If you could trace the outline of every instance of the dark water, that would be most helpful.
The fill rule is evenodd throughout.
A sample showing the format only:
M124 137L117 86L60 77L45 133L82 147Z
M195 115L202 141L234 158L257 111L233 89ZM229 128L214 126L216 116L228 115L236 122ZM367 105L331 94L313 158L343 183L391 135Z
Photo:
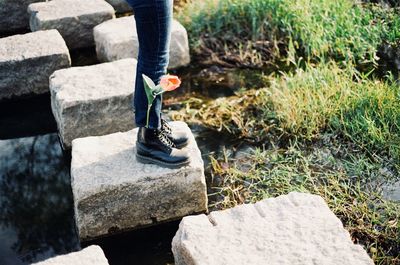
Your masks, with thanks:
M112 265L123 264L174 264L171 249L171 241L178 228L179 221L163 224L157 226L108 237L80 244L76 231L74 220L72 192L70 185L70 153L63 151L60 146L55 122L51 112L50 94L10 100L0 102L0 265L27 264L43 260L56 255L72 252L91 244L99 244ZM230 95L242 86L243 77L233 72L215 68L210 70L184 70L178 74L183 76L184 85L178 95L184 96L194 93L210 98ZM192 128L207 166L210 156L222 153L226 147L231 150L240 147L243 143L233 141L226 135L200 127ZM90 65L91 56L73 57L76 65L81 64L83 59ZM203 76L207 71L208 79ZM212 71L217 71L213 77ZM205 80L202 84L200 78Z
M69 168L59 146L57 134L47 134L38 136L0 141L0 228L0 264L19 264L36 260L40 260L46 257L75 250L79 247L72 218L73 214L69 174Z

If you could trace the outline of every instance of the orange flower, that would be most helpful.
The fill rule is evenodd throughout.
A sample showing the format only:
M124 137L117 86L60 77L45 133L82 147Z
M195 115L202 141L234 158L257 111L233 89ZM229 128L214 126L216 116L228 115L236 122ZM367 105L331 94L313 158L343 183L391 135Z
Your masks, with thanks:
M170 91L174 90L180 86L181 82L181 81L177 76L173 75L165 75L161 77L160 85L163 90L166 91Z

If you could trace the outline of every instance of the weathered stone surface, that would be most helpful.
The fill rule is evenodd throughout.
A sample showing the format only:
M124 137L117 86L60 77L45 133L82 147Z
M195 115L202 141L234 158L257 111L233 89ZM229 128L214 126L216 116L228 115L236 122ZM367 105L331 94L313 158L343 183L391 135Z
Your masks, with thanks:
M124 0L106 0L107 2L113 6L116 11L116 12L121 13L131 12L133 11L129 4Z
M0 39L0 99L9 98L29 94L41 94L49 91L49 77L55 70L63 68L69 67L71 63L69 52L67 47L61 35L55 30L39 31L34 33L20 34Z
M59 134L65 149L70 149L72 140L80 137L104 135L115 132L128 130L134 128L134 118L132 102L134 90L136 63L136 59L124 59L118 61L89 66L75 67L59 70L50 76L50 86L52 111L58 126Z
M67 254L54 257L41 262L35 263L32 265L109 265L108 261L100 247L96 245L92 245L79 251Z
M124 58L137 58L138 54L139 46L134 16L129 16L107 21L99 25L94 28L94 37L96 45L96 50L99 60L104 61L112 61ZM174 20L172 24L171 34L170 57L169 69L177 68L189 64L190 60L188 38L186 30L178 21Z
M254 204L241 205L224 211L211 212L209 216L203 215L185 217L181 222L178 231L172 241L172 248L176 265L205 264L210 265L233 264L304 265L308 264L329 265L342 265L346 264L359 265L373 264L372 260L364 250L362 246L353 244L348 233L343 227L342 223L330 210L321 197L309 194L293 192L288 195L263 200Z
M24 29L29 29L29 15L27 12L27 8L29 4L37 2L43 2L47 0L0 0L0 33L10 33L14 31L18 31Z
M57 29L66 41L67 45L70 49L85 47L89 47L94 45L93 32L93 27L105 21L115 17L115 12L112 6L103 0L52 0L52 1L40 3L36 3L29 5L28 12L30 15L30 27L32 31L48 29Z
M124 133L117 133L104 136L75 139L72 147L71 182L74 199L75 217L80 236L83 240L107 234L114 231L132 229L138 227L151 225L160 222L176 219L186 215L205 211L207 207L207 201L206 188L202 158L194 138L186 124L182 122L172 122L171 126L188 132L190 136L190 142L188 146L192 162L188 166L178 169L170 169L148 164L143 164L136 161L135 155L137 128Z

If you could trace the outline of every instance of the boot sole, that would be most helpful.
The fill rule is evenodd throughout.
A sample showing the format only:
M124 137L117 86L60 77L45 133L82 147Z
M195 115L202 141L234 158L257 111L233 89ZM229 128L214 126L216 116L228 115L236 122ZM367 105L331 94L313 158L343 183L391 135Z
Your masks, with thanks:
M176 169L187 165L190 163L190 160L185 161L177 163L170 163L161 161L151 158L139 155L140 154L136 154L136 157L137 161L138 161L145 164L153 164L172 169Z

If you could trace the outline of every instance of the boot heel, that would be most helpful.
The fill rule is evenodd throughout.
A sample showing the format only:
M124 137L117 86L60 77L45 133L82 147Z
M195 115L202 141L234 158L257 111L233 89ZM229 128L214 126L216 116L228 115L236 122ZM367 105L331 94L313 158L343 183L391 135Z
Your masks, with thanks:
M141 163L146 164L155 164L153 161L141 156L137 154L136 155L136 160Z

